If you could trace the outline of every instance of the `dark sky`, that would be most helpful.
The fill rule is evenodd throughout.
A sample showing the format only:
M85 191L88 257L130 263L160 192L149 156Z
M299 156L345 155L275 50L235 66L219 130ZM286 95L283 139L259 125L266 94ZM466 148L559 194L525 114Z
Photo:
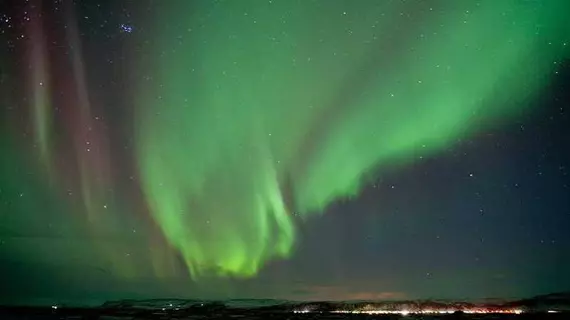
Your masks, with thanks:
M570 108L570 34L563 12L570 12L568 1L374 1L306 0L183 1L9 0L0 2L0 70L0 303L93 303L122 298L248 298L319 299L512 298L570 290Z

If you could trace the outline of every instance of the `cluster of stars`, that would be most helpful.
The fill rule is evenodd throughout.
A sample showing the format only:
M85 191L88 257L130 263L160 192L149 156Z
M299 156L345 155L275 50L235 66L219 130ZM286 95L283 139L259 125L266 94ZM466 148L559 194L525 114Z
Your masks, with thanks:
M125 33L132 33L134 29L133 26L132 26L128 24L121 24L120 26L120 30Z

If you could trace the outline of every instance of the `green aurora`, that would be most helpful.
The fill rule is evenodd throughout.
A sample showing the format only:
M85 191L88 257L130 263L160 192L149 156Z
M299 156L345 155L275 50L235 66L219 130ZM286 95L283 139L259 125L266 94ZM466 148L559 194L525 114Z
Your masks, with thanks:
M357 195L369 175L395 164L407 163L451 146L456 140L515 113L526 112L526 105L548 81L557 60L568 55L568 47L562 40L567 31L568 1L523 1L519 0L485 1L368 1L369 5L350 6L351 1L170 1L157 12L152 54L138 57L139 68L153 75L154 83L140 82L136 122L137 155L143 189L153 216L171 245L180 252L193 279L209 276L253 277L268 260L290 256L295 245L297 221L320 213L334 201ZM400 13L413 4L415 16Z

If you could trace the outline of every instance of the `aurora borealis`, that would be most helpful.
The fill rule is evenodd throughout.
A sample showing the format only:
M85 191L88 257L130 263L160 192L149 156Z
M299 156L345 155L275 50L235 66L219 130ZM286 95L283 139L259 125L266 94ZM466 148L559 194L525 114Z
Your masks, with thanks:
M16 290L18 296L48 299L51 288L68 281L75 283L58 298L81 291L82 282L99 289L86 299L131 295L268 296L290 297L283 290L313 290L308 297L337 298L343 294L321 293L356 280L347 275L397 259L405 266L417 263L393 249L386 253L382 247L426 243L427 251L449 252L459 260L468 249L440 249L441 233L468 237L473 230L478 244L519 218L527 229L539 211L559 226L568 221L567 200L551 201L551 215L542 213L545 204L526 204L568 191L565 162L568 153L548 151L562 159L551 166L559 168L536 197L530 197L511 183L518 172L525 172L536 146L531 135L520 153L512 127L532 127L548 107L540 103L570 56L570 31L565 20L570 5L565 1L29 1L2 5L2 40L9 45L0 52L0 103L2 108L1 256L6 260L1 273L11 275L54 274L55 280ZM450 285L464 277L496 279L516 266L506 267L503 260L467 271L463 264L433 284L435 295L457 295ZM390 297L387 291L422 297L425 291L409 289L409 267L378 269L375 275L384 288L348 289L373 292L374 297ZM525 238L516 230L482 250L498 257L512 249L513 243L532 251L523 241L544 241L544 235ZM557 254L567 250L570 240L559 231L544 231L561 237L545 256L553 258L548 268L570 265ZM395 188L421 167L435 177L419 187ZM472 222L472 230L465 223L471 209L480 217L489 207L497 208L498 221ZM476 188L451 177L457 166L476 166L461 175L479 181ZM546 290L553 282L539 281L504 294ZM431 241L404 236L411 225L424 226ZM476 155L451 165L448 160L469 146L482 145L469 152ZM334 285L308 283L307 279L334 272ZM369 252L355 259L341 259L343 246L347 252L360 252L364 240ZM440 203L459 204L461 210L437 209ZM534 137L556 126L536 125ZM472 295L496 294L484 285ZM486 152L485 143L511 150ZM303 289L294 289L285 283L301 281ZM477 194L477 205L466 199L466 194ZM525 249L513 261L526 261ZM329 261L329 273L316 260ZM543 279L558 274L542 270ZM497 192L497 185L515 186ZM395 212L404 221L391 221ZM493 135L493 142L485 142L485 135Z
M518 8L513 2L466 4L411 27L406 32L419 35L418 39L396 39L390 25L403 26L408 18L381 18L383 13L405 11L408 4L399 3L357 8L346 14L347 6L342 3L332 5L319 2L252 2L177 5L168 7L160 18L181 21L173 27L159 19L158 28L159 48L164 52L155 64L162 86L142 95L143 119L137 122L139 158L144 190L151 204L151 210L169 241L180 250L194 276L207 268L219 268L218 272L252 276L268 257L288 255L295 235L291 209L302 216L320 212L337 199L358 194L364 175L393 161L407 161L423 146L430 152L436 152L458 137L468 133L473 122L500 114L507 109L524 107L525 102L543 83L543 76L552 72L552 61L559 57L564 48L559 45L544 53L542 36L530 37L542 23L563 26L565 16L557 6L538 9ZM502 21L510 8L521 22L507 26ZM209 20L202 22L175 16L177 12L184 15L190 11ZM417 7L419 19L429 11L428 4L410 4ZM503 27L500 33L489 34L488 25ZM290 187L290 199L283 198L285 187ZM282 19L283 12L291 12L286 20ZM409 51L410 40L415 48ZM287 200L295 202L288 208ZM532 64L532 68L517 67Z

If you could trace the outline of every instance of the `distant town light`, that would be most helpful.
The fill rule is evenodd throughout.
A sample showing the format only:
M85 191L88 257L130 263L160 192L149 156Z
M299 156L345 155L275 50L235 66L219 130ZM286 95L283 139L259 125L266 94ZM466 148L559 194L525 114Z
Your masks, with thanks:
M463 312L467 314L522 314L524 310L516 309L494 309L476 308L471 309L458 309L454 310L450 309L442 309L408 310L381 310L383 309L375 310L342 310L332 311L335 313L343 313L366 314L398 314L404 316L412 314L451 314L455 312ZM295 313L306 313L303 310L299 311L296 310ZM553 313L557 311L549 311L549 313Z

